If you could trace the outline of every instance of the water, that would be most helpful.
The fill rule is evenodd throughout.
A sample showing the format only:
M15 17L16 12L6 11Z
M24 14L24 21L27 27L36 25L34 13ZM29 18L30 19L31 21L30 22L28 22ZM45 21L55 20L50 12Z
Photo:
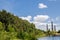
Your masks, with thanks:
M53 37L48 37L38 38L38 40L60 40L60 36L57 36Z

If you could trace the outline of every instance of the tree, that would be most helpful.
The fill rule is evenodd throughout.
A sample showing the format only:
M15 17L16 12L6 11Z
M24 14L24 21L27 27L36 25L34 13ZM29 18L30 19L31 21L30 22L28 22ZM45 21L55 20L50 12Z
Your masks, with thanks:
M4 28L2 22L0 22L0 31L4 30Z
M57 32L60 33L60 30Z

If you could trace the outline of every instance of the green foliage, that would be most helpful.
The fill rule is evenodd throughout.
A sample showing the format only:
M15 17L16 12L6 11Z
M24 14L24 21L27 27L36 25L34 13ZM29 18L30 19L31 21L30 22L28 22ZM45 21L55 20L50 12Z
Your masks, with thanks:
M46 33L47 36L51 36L55 35L55 33L57 32L48 30Z
M60 30L57 32L60 33Z
M17 33L15 32L10 32L12 33L4 31L0 31L0 40L8 40L17 39L16 35L17 37Z
M15 32L14 27L13 29L12 25L9 24L8 27L9 32Z
M0 30L1 32L4 28L2 22L0 22Z
M20 18L16 16L15 16L9 12L5 11L7 10L3 10L1 11L0 12L0 40L38 40L36 38L36 34L37 36L40 32L41 34L40 35L44 32L39 30L36 29L34 24L33 23L29 23L27 20L23 20Z

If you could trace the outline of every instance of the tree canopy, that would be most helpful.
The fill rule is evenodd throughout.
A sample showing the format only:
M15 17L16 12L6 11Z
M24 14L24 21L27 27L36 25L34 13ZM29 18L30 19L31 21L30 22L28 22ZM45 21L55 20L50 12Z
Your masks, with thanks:
M42 32L42 31L37 30L39 29L36 29L34 24L27 21L28 20L23 20L17 16L15 16L11 13L6 11L7 10L4 10L0 11L0 40L12 40L16 39L19 40L17 39L26 40L37 40L36 37L37 34L38 36L39 32L43 33Z

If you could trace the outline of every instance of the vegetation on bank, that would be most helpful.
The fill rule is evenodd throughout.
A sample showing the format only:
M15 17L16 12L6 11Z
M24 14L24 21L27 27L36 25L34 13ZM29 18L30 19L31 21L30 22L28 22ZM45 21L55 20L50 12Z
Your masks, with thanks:
M47 30L45 34L47 35L45 36L60 36L60 30L56 31L53 31Z
M41 30L35 28L35 25L33 23L29 23L27 20L23 20L17 16L15 16L9 12L5 11L7 10L4 10L0 11L0 40L37 40L37 37L44 36L45 36L45 32Z

